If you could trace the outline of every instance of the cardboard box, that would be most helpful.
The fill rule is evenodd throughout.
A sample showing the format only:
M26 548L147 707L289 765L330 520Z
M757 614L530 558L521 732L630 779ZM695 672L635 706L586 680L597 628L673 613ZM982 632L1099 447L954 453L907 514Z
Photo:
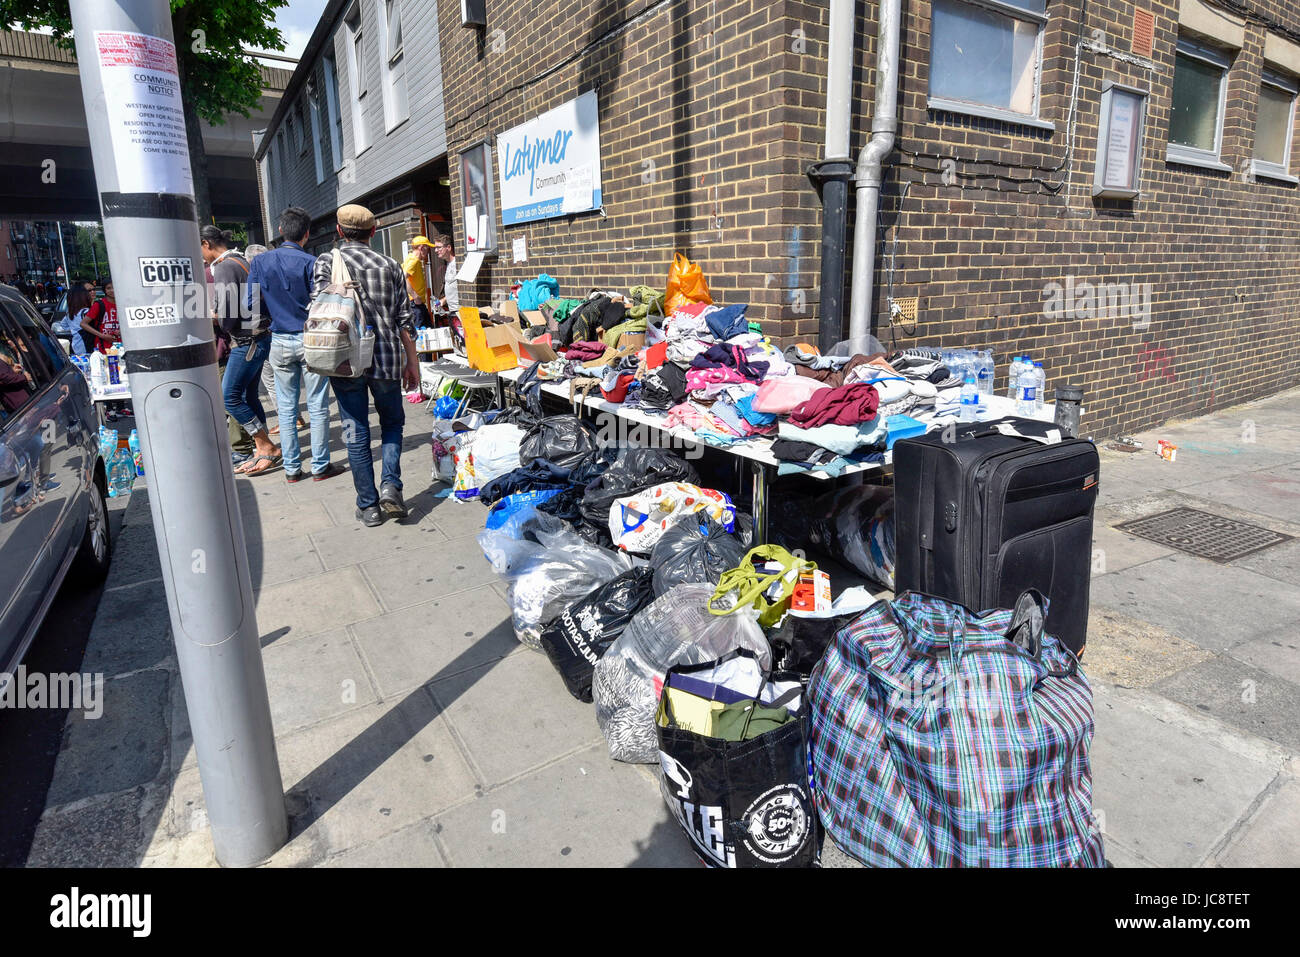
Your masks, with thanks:
M620 335L617 345L618 349L629 348L634 348L638 350L645 347L646 333L624 333Z
M530 310L522 312L522 317L529 326L543 326L547 324L546 320L540 311Z
M802 571L790 599L790 610L795 611L822 613L830 610L832 602L830 581L827 573L820 570Z

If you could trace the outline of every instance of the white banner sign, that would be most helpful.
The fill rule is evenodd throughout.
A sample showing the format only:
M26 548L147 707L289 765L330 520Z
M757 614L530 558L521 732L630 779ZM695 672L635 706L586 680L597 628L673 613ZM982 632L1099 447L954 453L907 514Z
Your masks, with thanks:
M109 119L119 192L167 193L189 196L194 195L184 114L174 45L165 39L140 33L97 31L95 37L105 101L105 111Z
M591 91L498 136L496 149L503 225L510 225L598 209L602 205L598 105L597 92ZM581 182L580 188L568 189L568 181L576 176Z

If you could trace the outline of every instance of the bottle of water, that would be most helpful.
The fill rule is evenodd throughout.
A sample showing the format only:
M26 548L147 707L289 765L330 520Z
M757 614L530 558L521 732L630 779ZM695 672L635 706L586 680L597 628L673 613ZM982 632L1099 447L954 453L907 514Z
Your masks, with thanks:
M1034 362L1034 372L1036 394L1035 392L1036 411L1040 411L1043 407L1044 403L1045 385L1045 373L1040 362Z
M128 441L128 445L131 452L136 476L144 476L142 452L141 453L138 430L132 429Z
M959 422L974 422L978 420L980 394L974 373L968 368L960 394Z
M106 426L101 426L99 432L99 450L107 468L111 467L113 455L117 445L118 436L115 430Z
M994 363L990 350L984 350L979 353L977 366L978 372L977 380L980 394L984 396L992 395L993 390Z
M1017 390L1016 411L1018 415L1027 418L1032 418L1036 411L1036 379L1032 365L1021 373L1018 379Z
M130 450L125 443L121 443L113 457L109 474L109 497L116 497L130 494L133 488L135 477L135 466Z
M1023 360L1023 356L1015 356L1010 363L1008 371L1007 398L1013 401L1018 401L1018 380Z

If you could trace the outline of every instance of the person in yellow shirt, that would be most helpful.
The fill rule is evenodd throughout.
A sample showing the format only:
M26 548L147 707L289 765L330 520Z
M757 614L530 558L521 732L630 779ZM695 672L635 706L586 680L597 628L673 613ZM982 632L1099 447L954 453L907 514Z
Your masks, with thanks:
M417 329L432 326L432 320L428 305L428 287L425 269L433 244L426 236L417 236L411 243L410 251L403 261L403 270L405 274L411 313Z

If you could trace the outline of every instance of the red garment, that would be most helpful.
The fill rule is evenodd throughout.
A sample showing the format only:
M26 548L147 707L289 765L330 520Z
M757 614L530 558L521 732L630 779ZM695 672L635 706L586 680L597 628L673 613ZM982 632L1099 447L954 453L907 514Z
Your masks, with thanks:
M789 414L789 421L800 428L812 428L826 424L857 425L873 417L879 407L879 395L873 386L864 383L819 390Z
M97 300L89 308L86 317L94 328L114 341L120 340L120 329L115 301L106 298ZM96 337L95 342L96 350L105 354L113 343Z

